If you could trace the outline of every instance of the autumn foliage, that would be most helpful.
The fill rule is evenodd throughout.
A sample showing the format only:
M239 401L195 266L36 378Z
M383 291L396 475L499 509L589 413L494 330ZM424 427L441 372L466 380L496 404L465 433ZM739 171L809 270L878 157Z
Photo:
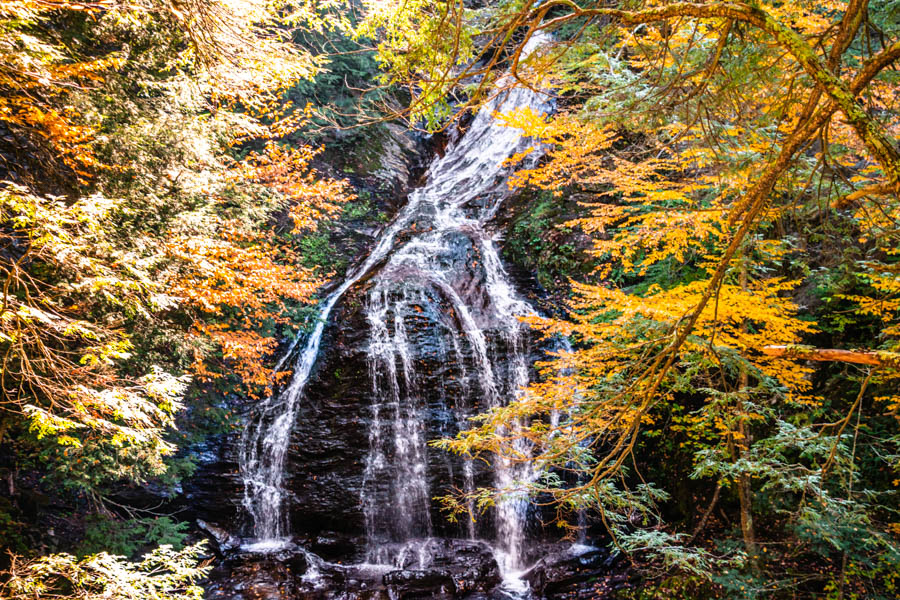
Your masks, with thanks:
M213 340L218 349L217 367L208 364L210 356L198 354L192 368L201 381L211 381L233 373L251 398L272 393L273 387L290 372L274 373L267 365L278 345L277 326L290 325L290 304L306 304L315 300L315 291L326 281L312 269L301 267L296 251L288 245L272 243L270 235L248 229L238 220L214 220L215 238L198 236L193 232L171 240L166 246L168 254L180 264L175 291L199 314L192 331ZM315 153L308 148L280 148L270 142L262 154L252 153L243 161L236 163L226 174L226 181L258 185L276 195L275 203L285 209L295 232L306 230L322 219L333 217L352 196L345 183L318 176L308 164Z
M284 107L283 90L319 71L321 60L291 41L293 28L328 29L315 3L202 0L198 2L15 0L0 5L0 269L3 295L0 304L0 441L4 453L3 472L12 496L38 468L46 491L67 494L83 509L110 516L110 490L153 482L165 489L191 468L189 460L175 457L180 434L175 429L188 403L200 414L214 411L199 398L215 386L256 399L280 380L271 369L278 340L303 325L303 306L314 302L324 275L298 265L297 238L323 220L335 217L351 195L345 183L321 176L311 165L315 150L283 141L306 115L303 107ZM22 569L56 569L61 577L96 577L95 567L128 574L130 585L178 598L184 577L151 579L159 565L146 563L150 573L107 556L83 563L70 556L55 555ZM0 505L0 535L6 548L21 550L28 531ZM26 578L3 590L14 595L66 592ZM194 552L177 556L192 581L198 574ZM101 594L105 588L89 585L84 594ZM231 426L227 416L209 426Z

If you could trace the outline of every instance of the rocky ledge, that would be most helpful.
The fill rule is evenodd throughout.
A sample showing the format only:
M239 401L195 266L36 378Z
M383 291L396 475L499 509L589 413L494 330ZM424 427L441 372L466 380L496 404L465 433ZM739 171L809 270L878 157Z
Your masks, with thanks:
M211 600L411 600L434 598L477 600L519 599L523 600L599 598L609 597L609 593L626 585L627 578L607 551L583 545L549 545L543 549L544 556L513 580L503 581L491 546L481 541L432 538L379 549L374 554L392 556L392 565L367 562L352 564L328 562L300 546L290 545L266 553L254 552L251 547L234 548L229 544L221 550L223 556L211 574L207 597Z

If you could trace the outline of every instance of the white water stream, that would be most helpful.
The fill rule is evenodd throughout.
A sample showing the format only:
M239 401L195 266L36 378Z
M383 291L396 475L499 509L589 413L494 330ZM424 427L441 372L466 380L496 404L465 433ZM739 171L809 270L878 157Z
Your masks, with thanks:
M370 331L368 353L372 400L368 455L365 461L362 504L370 540L386 538L399 542L408 541L404 553L423 548L432 531L423 391L419 389L408 320L416 307L440 299L440 304L453 314L459 330L440 346L454 354L459 365L476 373L478 385L470 386L484 408L496 407L513 400L529 380L529 361L520 318L534 310L516 294L498 255L493 234L486 226L508 193L506 159L529 146L519 130L499 125L492 115L525 106L542 113L551 109L545 94L514 86L480 110L464 135L429 166L426 185L412 192L407 204L381 234L369 257L324 301L315 325L298 357L290 384L280 393L263 401L243 434L239 458L244 487L243 504L252 520L254 540L245 547L254 551L277 550L289 542L285 485L285 461L292 431L331 311L345 292L383 262L375 276L364 309ZM515 591L525 585L517 578L522 569L528 499L516 486L537 476L525 466L497 459L493 467L494 484L509 491L495 508L495 555L508 588ZM473 291L458 289L458 269L466 264L465 251L477 257L478 275L483 283L478 307L467 303ZM390 562L398 558L381 552L374 543L367 559L373 563ZM390 491L390 519L382 515L385 499L375 495L376 484ZM470 490L474 486L471 462L464 467L465 487ZM503 365L491 350L493 344L503 347ZM410 233L398 246L400 232ZM469 526L468 536L475 537L475 529ZM531 46L542 43L536 36Z

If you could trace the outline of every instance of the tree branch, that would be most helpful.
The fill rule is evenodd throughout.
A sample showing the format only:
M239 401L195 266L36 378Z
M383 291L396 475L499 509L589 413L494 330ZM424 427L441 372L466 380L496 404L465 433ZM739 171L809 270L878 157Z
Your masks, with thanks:
M748 23L771 35L780 46L787 50L844 114L858 136L882 168L888 179L896 188L900 188L900 153L878 123L872 119L857 99L852 87L819 60L814 49L796 32L759 7L738 2L726 2L707 4L681 2L635 11L599 7L582 9L569 0L553 0L540 6L542 11L553 5L562 5L574 10L571 14L551 19L543 24L540 28L551 29L575 17L604 16L615 20L621 24L631 26L656 22L678 17L711 18L724 18ZM857 10L861 10L866 6L853 3ZM843 44L846 40L838 39L838 45ZM855 19L851 18L850 29Z

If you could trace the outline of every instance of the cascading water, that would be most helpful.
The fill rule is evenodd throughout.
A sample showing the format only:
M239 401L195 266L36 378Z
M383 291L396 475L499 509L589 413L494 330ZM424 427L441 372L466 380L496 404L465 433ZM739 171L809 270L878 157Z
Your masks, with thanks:
M444 409L453 414L453 428L461 428L469 416L514 400L529 380L529 360L525 333L519 317L532 313L531 307L517 296L500 261L488 223L507 194L505 160L528 145L518 130L497 124L492 114L525 106L542 113L551 107L543 93L515 86L481 109L464 135L428 168L427 184L412 193L406 206L380 237L369 257L325 300L317 322L299 356L291 383L278 395L265 400L244 433L239 459L244 486L243 503L253 522L255 550L276 548L286 542L284 465L292 427L322 339L325 323L341 296L379 265L369 284L364 308L369 330L367 354L371 387L369 450L365 462L361 500L370 544L369 562L401 562L406 559L390 551L386 544L395 543L405 557L413 547L425 549L432 530L426 426L428 398L419 384L418 366L426 352L453 353L465 398ZM536 476L526 465L499 459L492 465L494 485L505 491L494 513L496 559L511 588L516 586L516 574L522 570L528 500L520 485ZM471 492L476 481L472 462L466 461L461 469L464 488ZM470 538L477 534L471 523L466 532ZM530 44L533 48L542 41L536 36ZM517 450L527 455L529 449L524 445Z
M290 384L279 394L271 396L260 405L255 417L244 430L239 453L239 465L244 486L243 505L252 520L255 542L249 546L260 551L279 548L286 543L287 527L283 506L285 499L284 484L284 464L290 440L291 428L296 418L300 400L316 359L327 319L340 297L390 252L397 234L410 223L419 203L418 197L413 196L391 225L384 231L367 259L326 299L297 362ZM293 354L294 346L276 366L276 371L282 368L286 359Z
M470 366L477 375L479 393L485 408L497 407L513 398L529 382L529 366L519 317L533 312L529 305L517 297L499 259L491 233L485 228L506 194L506 170L502 165L505 160L526 144L518 132L495 123L493 113L527 105L539 111L548 109L544 99L533 91L516 88L479 112L466 135L430 168L430 183L415 193L418 209L416 233L392 254L374 277L365 312L370 326L369 350L373 401L370 440L363 494L370 545L369 559L374 562L391 561L391 547L385 542L404 542L430 535L426 447L423 435L426 410L410 366L418 359L408 341L408 320L420 320L429 307L443 307L452 318L431 317L433 331L427 334L444 348L452 345L457 362L464 371L468 365L459 344L467 346ZM534 479L527 467L499 459L494 464L495 485L506 492L496 508L496 550L499 566L512 585L521 568L528 501L524 492L515 490L517 483ZM473 291L459 273L472 269L476 264L482 289ZM474 413L472 405L455 407L461 425ZM463 467L465 488L474 487L470 462ZM387 495L392 500L385 509L385 480L394 483ZM502 361L491 347L491 340L502 349ZM410 546L398 545L401 554ZM525 455L529 448L518 448Z
M408 303L414 300L405 294L396 300L389 297L389 292L374 292L367 313L367 318L371 328L369 363L373 402L369 441L370 445L364 476L364 488L370 489L379 482L386 482L389 489L386 495L395 501L385 507L376 494L370 494L362 498L369 539L375 538L376 523L389 523L390 537L395 540L403 540L430 535L432 530L429 510L430 496L428 492L425 425L419 414L419 399L416 394L415 375L403 314ZM391 459L385 454L389 443L393 450ZM379 562L382 557L374 556L374 561Z

